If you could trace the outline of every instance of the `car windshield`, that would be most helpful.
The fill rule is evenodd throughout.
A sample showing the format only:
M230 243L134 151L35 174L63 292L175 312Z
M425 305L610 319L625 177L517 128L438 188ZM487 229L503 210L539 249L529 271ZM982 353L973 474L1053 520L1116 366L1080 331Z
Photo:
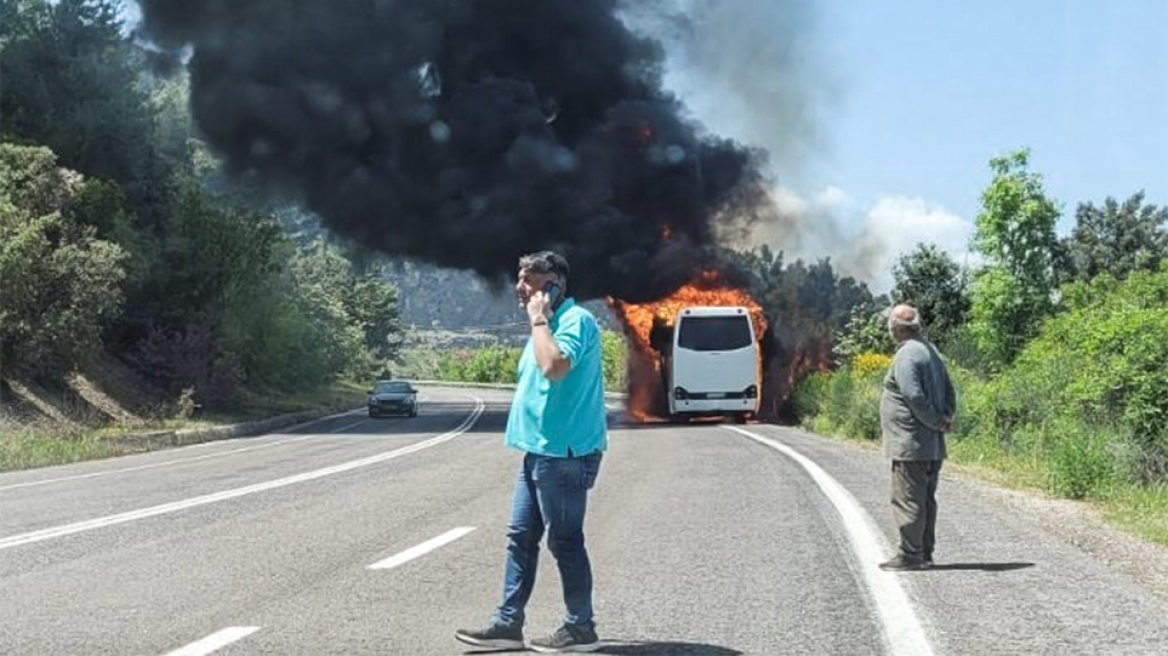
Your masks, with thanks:
M376 383L374 390L374 394L391 393L407 393L413 391L409 383L397 381L384 381Z

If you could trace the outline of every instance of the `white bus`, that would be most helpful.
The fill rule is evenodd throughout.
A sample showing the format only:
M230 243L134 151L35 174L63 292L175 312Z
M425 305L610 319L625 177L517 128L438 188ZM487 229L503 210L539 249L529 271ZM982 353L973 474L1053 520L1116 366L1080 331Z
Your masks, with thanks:
M729 415L741 421L753 416L759 408L759 368L760 348L749 310L744 307L695 307L682 308L675 320L671 352L663 364L667 369L666 379L670 416L676 420L686 420L691 417L705 415Z

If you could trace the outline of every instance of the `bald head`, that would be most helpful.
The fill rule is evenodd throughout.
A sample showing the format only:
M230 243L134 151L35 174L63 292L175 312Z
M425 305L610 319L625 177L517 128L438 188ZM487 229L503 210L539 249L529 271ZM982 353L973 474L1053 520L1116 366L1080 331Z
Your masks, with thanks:
M898 343L917 337L921 334L921 328L920 315L916 308L908 304L898 304L890 311L888 319L888 326L890 334L893 340Z

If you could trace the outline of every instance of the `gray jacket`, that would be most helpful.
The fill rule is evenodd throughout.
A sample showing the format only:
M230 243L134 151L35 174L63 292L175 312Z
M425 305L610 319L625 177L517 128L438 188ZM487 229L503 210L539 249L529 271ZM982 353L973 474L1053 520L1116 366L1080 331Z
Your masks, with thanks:
M956 410L956 392L941 356L932 344L922 338L914 338L900 344L884 381L880 410L881 425L885 455L894 460L942 460L947 456L944 432L940 429L947 419L952 419Z

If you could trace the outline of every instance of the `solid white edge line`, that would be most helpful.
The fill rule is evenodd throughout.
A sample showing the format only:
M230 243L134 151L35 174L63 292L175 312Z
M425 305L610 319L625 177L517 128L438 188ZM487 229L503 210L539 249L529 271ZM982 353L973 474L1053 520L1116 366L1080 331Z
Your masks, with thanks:
M204 656L241 639L259 630L261 627L228 627L204 638L174 651L169 652L164 656Z
M415 559L447 544L463 537L473 531L477 527L458 527L376 563L369 565L367 569L374 570L390 569Z
M160 505L7 537L0 538L0 550L8 548L159 515L236 498L349 471L383 462L429 448L450 440L469 430L485 410L485 401L476 397L476 407L460 425L447 433L387 452L325 468L302 473L274 480Z
M728 430L733 431L780 452L800 465L811 477L838 512L854 555L862 580L873 600L890 653L899 656L931 656L934 652L928 637L895 573L880 570L878 564L884 557L886 543L871 517L844 487L814 462L791 447L775 440L734 426L722 426Z
M369 421L366 417L356 422L338 428L330 431L326 434L334 434L339 433L367 422Z

